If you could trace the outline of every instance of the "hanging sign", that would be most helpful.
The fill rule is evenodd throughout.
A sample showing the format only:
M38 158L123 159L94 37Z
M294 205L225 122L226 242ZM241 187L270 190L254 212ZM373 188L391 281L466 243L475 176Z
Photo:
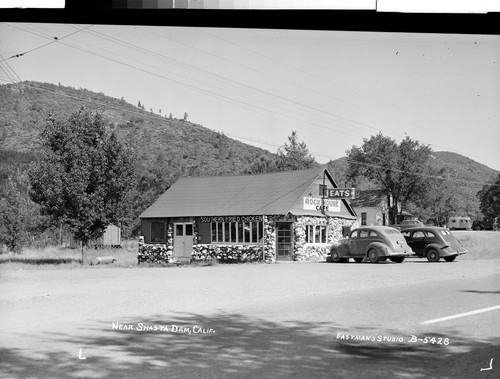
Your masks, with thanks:
M330 199L336 199L349 198L354 199L355 197L355 188L325 188L324 186L320 185L320 194L323 193L325 197L329 198Z

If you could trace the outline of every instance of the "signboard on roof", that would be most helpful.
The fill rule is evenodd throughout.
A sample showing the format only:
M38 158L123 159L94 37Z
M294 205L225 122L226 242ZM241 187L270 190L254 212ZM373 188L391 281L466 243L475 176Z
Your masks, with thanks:
M303 210L313 210L329 212L341 212L341 200L324 199L311 197L304 197L303 204Z
M320 185L320 195L322 194L326 197L330 199L338 199L349 198L354 199L355 197L355 188L326 188L326 186Z

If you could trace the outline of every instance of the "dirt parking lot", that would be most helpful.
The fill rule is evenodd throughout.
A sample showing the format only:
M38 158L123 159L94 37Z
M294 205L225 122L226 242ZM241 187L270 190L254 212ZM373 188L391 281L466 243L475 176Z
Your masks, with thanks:
M500 274L500 259L462 260L451 263L442 262L431 264L425 260L409 259L400 265L390 262L375 264L285 263L267 264L218 265L205 267L131 268L94 267L42 270L2 270L0 280L0 325L1 335L0 366L5 378L104 377L198 377L204 366L208 371L205 377L236 376L240 373L257 374L255 363L259 343L271 344L264 349L274 352L268 362L286 377L290 373L284 363L294 354L303 355L303 350L275 350L271 345L278 343L283 333L296 333L295 341L304 341L319 333L321 326L294 319L293 314L285 319L273 316L272 310L276 303L297 302L337 294L376 289L405 288L418 283L439 283L449 280L482 278ZM325 353L315 339L308 361ZM251 351L239 369L230 354L245 358L245 350ZM269 310L269 317L257 318L256 308ZM163 325L170 328L169 333L145 328ZM303 362L300 367L315 371L314 364ZM244 339L228 350L235 340L235 333ZM210 361L207 354L217 355L217 362ZM163 349L169 352L170 358L158 352ZM176 348L183 352L182 357L176 355ZM196 339L184 335L197 333Z

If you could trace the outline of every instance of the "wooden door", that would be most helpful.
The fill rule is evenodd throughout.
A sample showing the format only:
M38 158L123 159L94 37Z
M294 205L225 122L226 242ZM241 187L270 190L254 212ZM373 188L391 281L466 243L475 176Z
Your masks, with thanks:
M191 257L193 245L193 223L174 223L174 240L173 257L174 261L190 261Z
M293 246L292 223L278 223L276 230L276 260L292 260L293 254Z

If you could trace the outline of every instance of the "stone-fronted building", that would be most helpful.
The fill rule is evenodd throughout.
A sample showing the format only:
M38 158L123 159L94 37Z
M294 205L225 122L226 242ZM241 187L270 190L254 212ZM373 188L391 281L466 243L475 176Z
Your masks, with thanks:
M306 170L247 175L207 177L183 177L178 180L147 209L140 215L142 238L139 249L139 261L157 261L174 262L194 260L205 260L215 258L223 262L240 262L288 260L325 260L331 244L339 240L356 222L357 216L347 199L323 199L321 187L339 188L326 168L320 167Z

